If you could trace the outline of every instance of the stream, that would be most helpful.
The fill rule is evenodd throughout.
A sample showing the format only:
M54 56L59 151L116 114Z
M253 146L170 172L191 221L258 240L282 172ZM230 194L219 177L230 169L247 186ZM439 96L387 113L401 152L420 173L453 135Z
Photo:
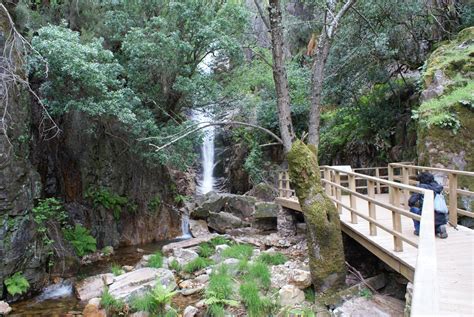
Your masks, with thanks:
M13 310L8 316L62 316L72 312L80 314L87 303L79 301L74 294L73 289L73 283L70 279L57 284L52 284L44 288L40 294L32 298L11 304ZM137 264L143 255L153 253L156 251L161 250L162 246L177 240L169 240L149 244L123 247L116 249L113 255L99 261L85 265L81 268L76 277L78 279L84 278L99 274L111 272L110 268L112 264L116 263L122 265L133 265ZM137 249L142 249L144 252L137 252ZM176 301L180 300L177 295Z

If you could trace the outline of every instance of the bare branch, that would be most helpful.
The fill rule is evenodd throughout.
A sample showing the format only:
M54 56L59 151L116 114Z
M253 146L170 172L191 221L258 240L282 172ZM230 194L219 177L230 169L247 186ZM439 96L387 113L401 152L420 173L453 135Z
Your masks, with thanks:
M269 19L268 21L266 14L265 16L264 10L263 10L259 1L260 0L254 0L254 2L256 6L260 16L267 29L269 30L271 29L270 26Z

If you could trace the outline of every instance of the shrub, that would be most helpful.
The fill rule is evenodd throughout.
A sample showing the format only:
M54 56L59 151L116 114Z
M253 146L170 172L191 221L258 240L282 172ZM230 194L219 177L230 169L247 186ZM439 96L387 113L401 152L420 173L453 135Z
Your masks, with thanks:
M206 258L214 254L215 252L215 248L212 244L208 243L201 243L199 246L198 253L200 256Z
M157 316L177 316L177 312L173 309L166 311L166 306L171 304L172 298L178 293L175 291L173 291L166 288L161 284L158 281L156 285L151 291L140 297L136 297L132 298L131 302L131 306L133 310L138 311L145 311Z
M90 188L85 192L85 197L91 199L95 207L101 206L106 209L112 211L115 219L117 220L120 219L120 215L123 207L128 206L128 198L111 192L107 189L103 188L96 189Z
M96 239L91 236L88 229L77 223L73 229L64 229L64 235L65 239L69 241L73 246L77 255L81 257L88 253L95 252L96 250Z
M253 247L249 245L243 244L235 244L237 245L233 245L228 248L224 250L223 249L222 256L224 258L231 258L242 259L247 258L247 259L251 257L253 252Z
M22 272L16 272L10 277L6 279L4 283L7 288L8 293L13 296L17 294L22 294L26 292L29 288L30 286L28 282L24 276L23 277Z
M157 268L161 268L163 264L163 254L162 256L161 252L157 251L150 257L148 263L148 267Z
M126 307L125 303L121 300L115 299L109 292L108 288L105 288L102 294L101 300L100 302L101 306L105 309L108 315L116 316L119 315L123 315Z
M203 269L207 267L213 263L213 261L205 258L199 257L195 259L188 263L183 267L183 271L187 273L192 273L201 269Z
M287 261L287 257L283 254L279 252L272 253L266 252L265 253L261 253L258 258L257 261L265 263L269 265L278 265L283 264Z
M242 284L239 289L239 293L242 300L247 309L248 316L253 317L267 316L270 313L274 306L268 298L260 296L258 287L256 283L252 281L249 281Z
M116 276L118 276L124 273L124 271L120 265L116 263L113 263L111 266L111 272Z
M169 264L169 268L172 270L179 271L181 270L181 266L177 260L175 259L173 259Z
M262 262L256 262L248 267L248 272L244 275L244 279L247 281L254 281L254 282L258 280L261 282L261 286L266 289L270 288L271 282L271 275L269 270L267 264L266 264Z

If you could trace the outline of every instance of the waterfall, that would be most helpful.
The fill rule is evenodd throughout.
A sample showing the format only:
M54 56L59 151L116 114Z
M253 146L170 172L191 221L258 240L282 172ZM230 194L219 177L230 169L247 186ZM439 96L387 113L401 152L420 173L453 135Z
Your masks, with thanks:
M71 281L66 281L59 283L50 285L43 289L41 294L35 299L38 301L44 301L44 300L60 298L67 297L73 294L73 286Z
M192 238L189 227L189 215L186 213L182 213L181 216L181 225L182 235L178 238L187 239Z
M213 175L213 171L215 162L214 159L215 151L214 146L215 130L214 125L203 129L204 134L205 133L201 147L201 156L202 174L198 181L197 193L203 195L213 190L215 185L215 180ZM199 123L203 124L212 121L211 117L208 113L202 112L194 112L193 119Z

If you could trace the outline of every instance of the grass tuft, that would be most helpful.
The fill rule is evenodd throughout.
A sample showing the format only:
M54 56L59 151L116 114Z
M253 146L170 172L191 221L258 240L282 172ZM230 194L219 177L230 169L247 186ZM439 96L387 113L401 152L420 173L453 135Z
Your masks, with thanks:
M261 253L257 259L258 262L262 262L267 264L270 265L278 265L283 264L288 260L286 256L283 254L279 252L272 253L268 252L264 253Z
M209 242L212 246L223 245L225 244L230 246L234 243L232 241L228 239L221 236L217 236L217 237L212 238Z
M125 273L124 272L124 271L120 265L116 263L113 263L111 266L111 272L115 275L113 276L118 276Z
M177 272L181 271L181 269L182 269L180 264L179 263L176 259L174 259L169 263L169 267L172 271L173 270Z
M239 292L240 296L243 302L247 309L248 315L250 317L255 317L266 316L270 314L274 306L269 298L264 297L259 294L259 289L257 285L254 281L248 281L240 285Z
M115 299L109 292L108 288L105 288L102 294L100 303L101 305L106 311L108 315L114 316L122 314L125 310L125 303L121 300Z
M237 245L233 245L226 249L222 251L222 257L224 258L228 258L245 259L249 259L252 255L253 251L253 247L251 245L243 244L235 244Z
M161 252L157 251L151 256L148 262L148 266L154 268L161 268L163 264L163 254L162 256Z
M311 303L315 303L316 297L314 289L311 287L304 290L305 296L305 300Z
M215 246L209 243L201 243L199 246L198 252L199 256L206 258L207 258L211 256L215 253Z
M233 287L233 281L229 273L229 269L227 265L222 264L214 269L210 277L209 283L204 296L205 298L205 304L208 306L207 315L215 317L220 317L225 315L225 306L238 306L238 302L232 299L234 294Z
M244 276L244 280L248 282L253 281L253 282L258 281L260 281L261 286L266 289L270 288L271 282L271 275L269 270L268 265L262 262L257 262L255 263L250 265L249 264L247 273Z
M211 265L213 262L212 260L201 257L199 257L184 265L183 270L184 272L188 273L192 273L199 270L203 269Z

